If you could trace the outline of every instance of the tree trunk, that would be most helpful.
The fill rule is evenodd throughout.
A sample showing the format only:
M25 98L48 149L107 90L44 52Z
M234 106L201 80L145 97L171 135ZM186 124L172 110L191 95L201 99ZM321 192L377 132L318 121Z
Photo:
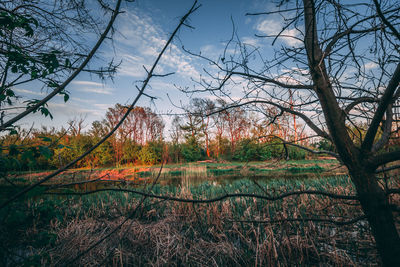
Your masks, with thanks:
M207 157L210 158L210 154L209 143L209 138L207 133L205 133L206 151Z
M351 178L356 187L357 193L363 210L366 215L376 242L377 248L385 266L400 266L400 238L395 226L392 212L386 195L383 189L379 186L373 170L368 169L369 162L363 159L368 150L361 152L355 146L348 134L345 122L345 115L343 111L339 106L327 71L325 66L324 55L319 43L316 19L315 14L316 8L313 0L303 0L304 4L305 31L305 39L304 39L310 71L316 92L319 99L330 134L332 141L335 145L342 161L348 167Z
M350 169L350 175L356 187L357 193L360 200L361 206L366 216L372 231L372 233L375 239L376 245L384 266L400 266L400 238L394 223L393 215L386 195L383 189L379 185L373 172L369 172Z

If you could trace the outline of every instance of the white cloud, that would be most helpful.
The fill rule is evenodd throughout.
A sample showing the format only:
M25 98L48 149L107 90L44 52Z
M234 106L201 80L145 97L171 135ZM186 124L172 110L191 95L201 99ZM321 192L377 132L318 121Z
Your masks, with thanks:
M43 92L37 92L29 90L17 88L13 88L12 90L19 93L24 94L28 94L40 96L44 96L46 94Z
M295 78L291 76L286 75L282 75L279 77L275 79L278 81L286 84L293 85L300 85L301 83L300 81Z
M81 85L86 86L93 86L100 87L104 85L101 83L90 81L81 81L77 80L79 81L72 81L71 84Z
M309 75L309 70L307 69L295 67L292 67L292 70L302 75Z
M93 105L99 109L99 110L104 111L108 110L108 108L115 106L111 104L105 104L97 103Z
M243 100L244 99L240 96L226 97L228 96L221 96L209 95L204 98L206 98L215 101L221 99L225 101L226 103L231 104L233 102L237 103L241 103Z
M223 53L223 49L217 47L217 46L210 44L206 45L205 45L201 47L200 46L199 52L200 50L201 55L212 58L216 58L222 54Z
M112 93L112 89L104 87L105 88L98 88L88 87L85 87L78 89L83 92L93 93L102 94L111 95Z
M120 65L118 72L119 75L127 76L135 78L144 77L145 73L144 69L143 69L142 65L136 64L131 64L124 62Z
M54 117L58 117L58 116L67 114L70 116L74 116L83 114L84 115L86 114L90 115L101 116L103 115L99 110L95 109L91 109L83 108L80 106L74 104L68 103L69 104L63 103L56 103L50 102L52 103L48 103L49 108Z
M85 99L73 97L71 97L71 100L76 101L87 104L91 104L95 102L95 100L91 99Z
M232 80L234 83L239 84L244 82L247 80L243 77L239 76L233 76L229 79Z
M84 92L94 93L101 94L111 95L113 90L112 88L108 87L103 84L98 82L86 81L74 81L71 83L78 86L74 87L79 91Z
M242 40L243 43L249 45L253 46L258 47L260 46L259 39L258 39L251 37L243 37Z
M370 70L378 67L379 65L377 63L373 62L369 62L364 65L365 70Z
M256 29L260 32L265 35L271 36L275 36L279 34L282 30L284 26L281 22L277 20L266 19L261 21L257 26L256 24ZM284 41L287 44L291 46L297 46L302 43L301 42L301 41L295 38L299 38L300 34L299 30L293 29L285 29L281 34L278 40Z
M138 15L137 10L133 9L128 11L122 16L118 27L120 34L116 39L119 52L123 52L122 63L119 69L121 75L137 78L144 77L146 74L142 66L149 68L156 58L167 41L168 34L147 15L142 13ZM192 59L187 54L174 44L170 44L169 48L163 56L157 69L158 74L166 74L162 72L175 72L183 76L188 77L198 76L200 74L192 63Z

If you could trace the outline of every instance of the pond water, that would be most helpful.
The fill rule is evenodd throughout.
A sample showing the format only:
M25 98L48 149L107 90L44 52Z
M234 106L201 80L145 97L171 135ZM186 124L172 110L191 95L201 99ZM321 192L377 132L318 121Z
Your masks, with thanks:
M187 168L179 170L163 170L159 176L159 169L155 168L149 171L139 172L134 179L111 181L97 181L84 184L77 184L70 186L76 191L89 191L113 187L126 187L141 188L146 185L151 185L154 181L161 186L185 187L186 188L200 185L206 183L212 185L227 185L239 180L245 179L259 181L283 180L286 183L295 182L300 180L313 179L330 176L335 176L335 174L318 171L310 172L309 170L305 171L272 170L261 170L257 169L253 170L238 168L229 168L223 169L209 168L205 167Z

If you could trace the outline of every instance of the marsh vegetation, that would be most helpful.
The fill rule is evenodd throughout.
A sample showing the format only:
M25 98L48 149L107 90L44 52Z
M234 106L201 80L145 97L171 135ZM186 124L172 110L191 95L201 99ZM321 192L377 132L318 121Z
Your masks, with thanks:
M300 264L305 265L325 264L334 265L379 265L380 261L367 222L357 201L351 198L356 193L353 185L336 160L309 160L240 163L196 163L181 165L166 165L160 170L160 166L112 169L87 170L74 170L65 174L59 179L41 186L19 201L15 202L1 212L2 223L1 227L2 265L56 265L65 264L126 266L124 265L194 265L199 266L222 265L245 265L268 266ZM19 187L34 182L40 173L21 173L8 176L15 186L2 184L3 200L18 191ZM328 192L342 196L349 196L347 200L331 198L317 194L297 194L273 201L269 199L290 192L304 191ZM74 262L74 258L107 235L110 231L120 225L120 230ZM399 178L385 180L391 188L400 188ZM154 196L145 198L136 192L143 192ZM202 202L202 200L212 200L219 197L224 197L219 201ZM391 201L398 204L400 199L394 196ZM195 200L185 202L174 200Z

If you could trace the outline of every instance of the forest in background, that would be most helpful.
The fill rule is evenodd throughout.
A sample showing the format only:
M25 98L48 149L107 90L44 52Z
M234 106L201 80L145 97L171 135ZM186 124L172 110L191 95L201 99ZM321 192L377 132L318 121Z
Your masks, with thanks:
M270 123L268 118L261 119L257 114L240 107L236 107L229 110L212 114L219 104L222 108L226 103L220 101L216 103L212 101L194 98L181 116L174 115L168 137L164 132L165 124L162 117L147 107L135 107L126 120L118 130L116 134L104 142L100 147L87 157L78 162L76 166L89 168L104 167L112 167L125 165L149 165L159 163L164 159L168 163L183 163L210 159L215 160L244 161L260 161L279 158L292 159L304 159L307 154L306 150L290 145L285 145L281 140L325 150L333 150L330 143L320 140L312 144L302 125L296 124L295 118L288 116L278 116L277 110L271 109L265 111L271 116L276 116L276 123ZM119 103L109 109L102 120L92 122L89 128L83 117L72 119L68 122L68 127L59 129L46 127L26 129L1 137L1 158L3 171L44 170L58 168L71 161L99 141L109 130L115 126L125 112L127 108Z
M194 98L181 116L175 115L167 137L164 130L165 126L162 116L155 113L148 107L135 107L126 120L119 128L116 134L107 140L95 151L77 163L76 167L81 168L116 167L120 166L149 165L160 163L164 159L166 163L184 163L204 160L249 161L263 161L273 159L288 159L295 160L304 159L312 156L303 147L308 147L313 150L326 151L334 151L332 144L327 141L307 135L303 126L297 123L293 116L278 116L277 110L273 109L265 110L266 118L261 119L257 114L241 107L237 107L220 112L212 113L224 107L226 103ZM119 103L108 109L102 121L93 121L89 128L83 117L70 120L67 128L60 129L43 127L39 129L23 129L17 133L2 136L0 140L1 144L1 157L3 172L12 171L42 170L59 168L77 157L100 140L121 118L127 108ZM384 150L392 150L399 146L398 139L393 139ZM353 134L353 138L356 143L357 136ZM270 117L275 117L273 124Z

